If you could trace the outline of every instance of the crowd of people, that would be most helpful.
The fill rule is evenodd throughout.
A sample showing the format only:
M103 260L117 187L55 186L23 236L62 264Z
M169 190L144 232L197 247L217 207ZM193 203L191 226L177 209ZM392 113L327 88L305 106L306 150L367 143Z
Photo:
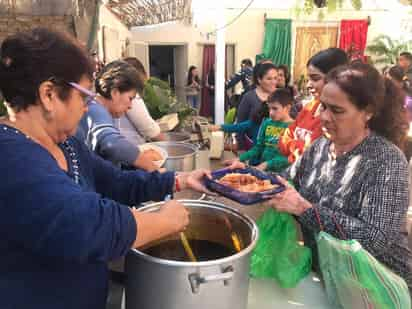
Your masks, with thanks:
M173 200L166 202L158 213L145 213L129 207L147 201L162 200L176 191L187 188L202 192L211 193L203 186L203 177L210 177L210 171L200 169L185 174L159 170L150 156L139 150L137 140L160 140L164 138L145 99L158 81L151 80L138 58L129 58L108 63L96 75L94 63L84 49L72 38L62 33L37 28L5 38L1 46L0 71L0 89L6 101L8 115L0 120L0 173L7 176L2 179L0 230L3 236L0 247L0 308L103 308L107 294L108 262L125 255L128 250L183 230L190 223L188 212L181 203ZM399 65L382 74L371 65L357 61L351 63L343 49L329 48L312 56L307 63L311 100L304 104L295 102L298 95L290 82L290 74L286 65L276 66L267 59L253 67L251 60L243 60L240 72L227 82L227 89L241 81L244 92L231 101L232 124L211 125L210 129L236 134L239 157L226 163L233 169L251 164L261 170L279 173L287 189L269 200L267 204L279 211L293 214L301 227L305 244L312 248L314 270L318 268L314 235L320 231L318 213L325 231L339 238L338 224L350 240L356 238L369 253L412 286L412 260L404 227L409 201L408 164L403 152L410 120L408 116L412 54L405 52L400 55ZM199 109L198 97L201 86L198 69L191 66L187 83L187 95L192 108ZM209 74L207 85L210 92L214 92L214 75Z
M243 150L239 157L226 162L230 167L244 168L246 164L254 165L258 169L275 172L282 175L281 181L287 186L287 190L275 196L267 204L279 211L293 214L301 226L304 243L312 249L314 270L319 271L315 235L322 229L339 239L342 230L347 238L358 240L364 248L378 260L406 281L407 285L412 289L412 258L405 229L406 216L409 204L408 164L405 155L406 137L411 119L408 115L410 88L408 75L412 67L410 53L402 53L398 64L382 74L371 65L356 61L351 62L346 53L338 48L328 48L312 56L307 62L308 86L311 98L292 119L290 111L296 97L292 88L287 87L285 71L277 69L273 64L258 64L254 69L255 82L243 95L237 108L237 122L233 125L212 125L210 129L243 134L253 142L250 150L245 144L239 143L239 149ZM260 118L254 116L265 110L270 111ZM243 116L251 117L245 122ZM272 79L273 83L265 83Z

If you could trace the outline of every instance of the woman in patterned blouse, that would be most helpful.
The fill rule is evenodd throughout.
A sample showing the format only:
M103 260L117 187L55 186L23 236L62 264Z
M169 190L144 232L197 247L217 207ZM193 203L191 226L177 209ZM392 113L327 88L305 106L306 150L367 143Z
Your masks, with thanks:
M315 214L315 208L319 211L324 230L336 237L340 236L332 217L335 216L337 222L342 228L347 238L358 240L367 251L393 271L405 279L411 289L412 285L411 254L407 242L407 234L404 229L409 201L408 174L408 164L401 150L408 126L403 105L404 99L392 82L381 77L376 69L369 65L358 63L338 68L330 73L321 95L321 121L325 136L318 139L288 171L288 178L294 183L296 190L289 186L287 190L270 200L269 204L278 210L295 215L302 227L305 243L313 249L315 270L317 266L317 252L314 236L320 229Z

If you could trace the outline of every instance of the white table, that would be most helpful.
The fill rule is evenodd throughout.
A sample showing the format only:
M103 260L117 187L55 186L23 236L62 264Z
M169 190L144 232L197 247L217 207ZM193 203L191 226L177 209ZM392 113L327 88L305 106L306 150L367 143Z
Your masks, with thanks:
M327 309L332 308L328 303L324 288L318 278L312 273L309 276L302 280L296 288L288 289L280 288L275 281L264 279L251 279L249 290L248 309L275 309L273 308L286 309L308 308L317 309Z

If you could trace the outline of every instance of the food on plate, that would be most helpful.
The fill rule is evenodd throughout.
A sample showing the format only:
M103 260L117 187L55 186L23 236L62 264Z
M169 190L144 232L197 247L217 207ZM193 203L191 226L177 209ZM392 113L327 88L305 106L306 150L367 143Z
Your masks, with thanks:
M147 149L149 150L144 150L143 152L147 157L153 161L159 161L163 159L163 157L159 152L154 149Z
M243 192L254 193L267 191L275 189L280 186L276 184L272 184L270 180L262 180L257 178L257 177L250 174L233 173L229 173L216 181L221 184Z

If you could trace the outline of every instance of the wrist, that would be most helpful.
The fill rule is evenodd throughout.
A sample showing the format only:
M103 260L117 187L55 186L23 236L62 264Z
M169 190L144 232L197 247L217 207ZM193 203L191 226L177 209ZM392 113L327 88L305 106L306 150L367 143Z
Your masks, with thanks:
M181 191L187 188L187 177L186 173L176 173L175 176L175 180L174 191L177 192Z
M300 201L298 206L299 210L299 215L298 213L299 217L301 215L307 210L313 207L311 203L306 200L307 199L302 198Z

